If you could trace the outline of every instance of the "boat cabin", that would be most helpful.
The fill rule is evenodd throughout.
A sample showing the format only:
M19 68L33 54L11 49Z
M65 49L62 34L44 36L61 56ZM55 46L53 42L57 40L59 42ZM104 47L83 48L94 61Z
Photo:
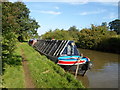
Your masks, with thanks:
M78 51L76 46L74 42L75 41L65 40L38 40L36 44L34 45L37 49L37 50L46 55L57 57L62 56L75 56L73 55L78 56L79 56L79 51Z

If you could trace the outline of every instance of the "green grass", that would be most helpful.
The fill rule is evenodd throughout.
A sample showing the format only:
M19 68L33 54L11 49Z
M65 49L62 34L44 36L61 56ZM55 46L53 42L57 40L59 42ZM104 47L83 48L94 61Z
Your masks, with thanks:
M28 59L28 65L31 77L32 77L33 81L34 85L35 83L36 88L84 88L80 81L76 80L74 76L71 74L67 72L66 72L59 66L53 62L46 58L46 56L42 55L41 55L33 48L26 43L17 43L17 48L14 53L12 57L10 59L9 57L6 63L5 62L4 70L5 70L2 76L2 86L0 86L0 87L5 88L25 88L25 84L24 75L22 64L22 54L24 54L24 57L27 61Z
M29 64L28 64L30 71L30 73L37 88L83 88L83 86L80 81L76 80L72 74L71 76L71 74L64 71L61 67L56 64L53 63L53 62L46 58L46 56L41 55L35 50L26 43L23 43L19 45L19 49L20 47L23 51L25 57Z
M19 66L16 67L7 65L6 68L5 73L2 78L4 79L3 84L3 88L24 88L24 80L22 68L21 66L17 67Z
M25 84L24 78L23 69L21 61L22 61L22 56L21 58L19 51L20 53L20 48L18 48L16 49L14 54L11 58L7 59L7 61L4 67L5 71L3 72L2 81L3 79L2 84L2 88L24 88L25 87L24 82Z

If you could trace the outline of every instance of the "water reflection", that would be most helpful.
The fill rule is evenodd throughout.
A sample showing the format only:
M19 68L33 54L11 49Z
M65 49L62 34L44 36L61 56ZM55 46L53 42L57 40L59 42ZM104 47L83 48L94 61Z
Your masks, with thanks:
M118 88L118 56L120 56L120 55L116 54L109 53L105 53L96 51L83 49L79 49L84 55L85 56L89 57L93 63L93 68L89 71L87 73L85 76L85 77L78 76L77 80L78 79L81 80L84 86L90 88Z

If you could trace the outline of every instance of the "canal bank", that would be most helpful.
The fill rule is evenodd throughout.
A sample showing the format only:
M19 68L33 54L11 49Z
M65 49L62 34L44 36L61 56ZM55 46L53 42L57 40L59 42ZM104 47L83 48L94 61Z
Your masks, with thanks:
M120 65L120 62L118 62L118 57L120 57L120 55L118 54L108 53L102 52L91 50L83 49L79 49L79 52L84 54L84 56L88 56L91 60L93 64L93 65L92 69L88 71L84 77L78 76L77 79L82 81L83 85L88 88L118 88L118 65Z
M12 58L11 62L5 64L4 70L5 69L4 73L2 77L2 84L1 88L84 88L84 87L81 82L75 79L74 75L70 74L69 72L65 72L62 68L47 58L46 56L42 55L38 52L32 47L30 46L26 43L19 43L18 41L17 46L17 48L15 52L16 57Z
M27 59L27 65L29 69L29 73L31 77L32 81L33 81L36 88L84 88L84 87L81 82L81 81L76 80L74 76L71 74L67 72L66 72L59 66L47 58L46 56L42 55L38 52L31 46L30 46L26 43L21 43L19 44L19 48L20 48L22 53L24 53L24 57L26 61Z

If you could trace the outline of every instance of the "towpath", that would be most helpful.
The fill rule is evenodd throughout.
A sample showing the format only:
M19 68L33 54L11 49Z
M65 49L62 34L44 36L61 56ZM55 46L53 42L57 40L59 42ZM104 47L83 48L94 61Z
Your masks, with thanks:
M30 75L30 71L28 67L28 60L27 62L26 58L24 54L24 51L25 50L21 49L21 54L23 59L22 60L22 64L24 72L25 80L25 88L35 88L35 86L33 82L32 77Z

